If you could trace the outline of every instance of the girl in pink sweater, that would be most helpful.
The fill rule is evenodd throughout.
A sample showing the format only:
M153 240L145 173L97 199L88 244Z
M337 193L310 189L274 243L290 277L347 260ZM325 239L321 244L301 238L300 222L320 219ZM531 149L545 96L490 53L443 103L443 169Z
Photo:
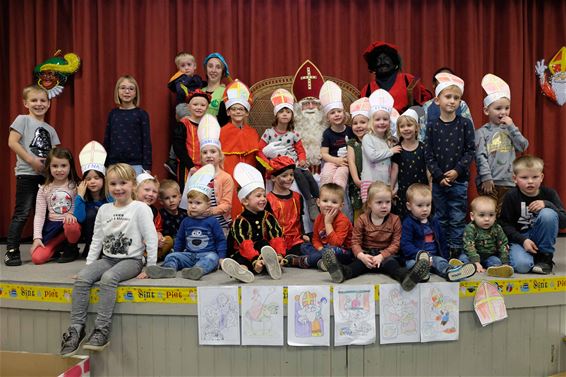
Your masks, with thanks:
M80 237L80 225L73 214L75 201L77 193L77 184L79 180L75 167L73 156L68 149L57 147L50 151L46 160L47 174L45 183L38 191L35 210L33 243L30 250L33 264L42 264L50 260L54 256L56 247L65 241L62 254L57 262L64 263L73 261L79 256L79 250L77 244Z

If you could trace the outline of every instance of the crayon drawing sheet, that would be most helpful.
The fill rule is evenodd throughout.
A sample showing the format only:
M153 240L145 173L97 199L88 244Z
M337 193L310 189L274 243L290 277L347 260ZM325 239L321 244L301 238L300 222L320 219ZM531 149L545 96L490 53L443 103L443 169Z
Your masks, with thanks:
M275 345L280 346L284 345L283 306L283 286L241 286L242 312L242 345Z
M458 296L459 283L433 283L419 284L421 299L420 303L421 309L421 342L442 341L457 340L459 336L459 294Z
M330 346L330 290L329 286L288 286L288 344L292 346Z
M199 345L240 345L240 340L239 306L238 301L238 286L229 286L227 287L198 287L198 311Z
M482 326L486 326L494 322L507 318L507 313L504 299L495 284L486 281L482 281L476 291L474 299L474 308Z
M420 284L413 290L408 292L403 290L399 284L380 284L379 288L380 322L380 344L420 342L420 315L419 306L420 294L419 290Z
M375 290L373 285L349 286L339 285L334 287L333 298L333 302L335 325L335 340L334 344L337 346L346 345L364 345L374 343L376 338L375 309Z

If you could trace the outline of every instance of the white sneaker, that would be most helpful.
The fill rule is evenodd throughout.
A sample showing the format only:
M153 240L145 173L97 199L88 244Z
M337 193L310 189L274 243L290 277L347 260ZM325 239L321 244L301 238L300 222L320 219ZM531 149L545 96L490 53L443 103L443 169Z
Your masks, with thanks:
M252 283L255 279L254 274L246 268L242 267L239 263L234 260L230 258L224 258L221 264L221 268L227 275L245 283Z
M281 278L282 272L277 255L274 249L270 246L263 246L260 253L263 260L268 273L272 279L277 280Z
M476 265L473 263L467 263L460 266L452 267L448 269L447 274L447 280L451 282L457 282L470 277L476 273Z

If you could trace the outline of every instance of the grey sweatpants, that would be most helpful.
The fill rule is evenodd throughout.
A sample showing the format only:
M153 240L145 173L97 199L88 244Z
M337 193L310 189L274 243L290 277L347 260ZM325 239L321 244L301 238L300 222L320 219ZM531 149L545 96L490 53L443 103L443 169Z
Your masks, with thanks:
M71 325L74 327L84 327L86 321L90 295L90 291L95 282L100 281L98 312L95 323L95 328L104 329L110 332L111 328L111 319L116 299L116 289L119 282L133 278L137 276L142 270L143 264L142 259L121 259L104 257L88 265L79 272L78 277L74 285L72 295Z

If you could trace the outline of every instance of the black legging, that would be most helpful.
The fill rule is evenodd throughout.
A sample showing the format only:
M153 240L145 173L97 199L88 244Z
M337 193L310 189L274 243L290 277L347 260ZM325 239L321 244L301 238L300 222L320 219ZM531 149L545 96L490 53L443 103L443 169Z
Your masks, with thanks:
M313 198L319 198L319 188L317 183L310 171L300 168L296 168L294 171L294 177L298 187L301 193L305 200L309 200Z
M400 282L402 282L409 271L405 268L400 266L398 262L395 258L390 256L384 259L381 264L380 267L371 269L367 268L361 260L355 258L355 261L348 265L344 269L346 279L351 279L361 275L369 272L378 273L382 273ZM374 253L371 253L371 255L378 255L379 251Z

